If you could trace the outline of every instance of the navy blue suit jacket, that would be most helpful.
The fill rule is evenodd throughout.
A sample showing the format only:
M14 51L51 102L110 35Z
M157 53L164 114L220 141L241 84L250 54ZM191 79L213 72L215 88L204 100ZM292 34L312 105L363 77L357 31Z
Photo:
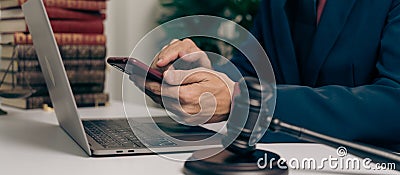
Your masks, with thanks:
M290 29L284 7L287 0L266 0L261 3L261 7L252 32L266 50L275 73L277 85L277 102L274 117L279 118L283 121L325 134L347 140L364 142L376 145L385 146L400 144L400 0L328 0L316 33L309 58L303 63L304 67L299 69L292 41ZM237 55L232 58L232 61L244 75L255 75L247 59ZM262 141L279 142L297 142L298 140L279 134L267 133Z

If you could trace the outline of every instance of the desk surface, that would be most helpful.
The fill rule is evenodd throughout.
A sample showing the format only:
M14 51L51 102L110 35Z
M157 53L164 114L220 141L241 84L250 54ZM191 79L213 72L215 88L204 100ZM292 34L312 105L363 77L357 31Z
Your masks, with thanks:
M0 116L0 174L9 175L17 175L32 174L49 175L58 174L62 175L81 174L91 175L134 174L161 174L170 175L182 174L183 162L178 162L166 159L156 155L95 158L88 157L85 153L58 125L54 112L46 112L42 110L33 110L25 111L6 107L2 107L10 113L5 116ZM306 158L313 158L319 161L332 155L337 155L335 149L316 144L258 144L259 149L267 149L277 153L288 160L295 158L299 160ZM85 108L79 109L80 114L86 118L99 117L124 117L124 112L120 102L112 102L110 106L97 108ZM328 168L316 171L310 170L290 170L290 174L378 174L400 174L399 172L389 171L381 171L363 170L359 171L349 170L332 170ZM146 108L132 105L128 108L135 111L134 115L141 116L147 114ZM175 155L183 159L188 158L191 154L186 153ZM152 109L153 114L164 115L163 110Z

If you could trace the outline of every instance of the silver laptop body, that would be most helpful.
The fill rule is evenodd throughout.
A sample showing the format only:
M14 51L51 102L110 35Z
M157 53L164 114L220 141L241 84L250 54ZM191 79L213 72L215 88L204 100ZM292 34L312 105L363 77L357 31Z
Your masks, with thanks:
M102 135L94 137L93 134L88 134L89 130L84 123L110 123L108 122L120 123L128 119L110 119L106 120L102 119L97 120L83 121L80 119L75 101L70 85L52 29L44 6L42 0L28 0L22 7L29 30L32 36L33 42L49 92L58 121L62 129L90 156L128 155L135 155L146 154L155 152L160 153L188 152L217 145L220 145L220 137L216 137L212 139L206 144L200 145L196 144L181 144L183 143L151 146L127 146L115 145L108 147L98 141ZM198 127L196 133L184 131L177 136L184 141L186 136L188 140L193 140L194 137L202 138L206 138L214 133L205 129L200 131ZM159 125L173 128L182 126L177 124L168 117L156 117L155 121ZM145 121L149 121L147 117L134 119L141 125L138 125L139 129L147 133L155 132L151 127L147 127ZM126 125L123 129L132 131L128 124Z

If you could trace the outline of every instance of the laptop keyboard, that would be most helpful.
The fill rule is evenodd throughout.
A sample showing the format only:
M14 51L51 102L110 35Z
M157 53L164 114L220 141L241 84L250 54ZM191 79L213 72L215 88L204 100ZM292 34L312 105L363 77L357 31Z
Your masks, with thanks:
M153 133L155 132L148 131L144 128L140 127L135 127L133 132L129 125L127 120L120 119L122 120L103 120L83 121L83 123L86 133L91 137L98 143L105 148L135 148L156 147L160 147L175 146L175 143L159 135ZM136 137L140 137L143 143Z

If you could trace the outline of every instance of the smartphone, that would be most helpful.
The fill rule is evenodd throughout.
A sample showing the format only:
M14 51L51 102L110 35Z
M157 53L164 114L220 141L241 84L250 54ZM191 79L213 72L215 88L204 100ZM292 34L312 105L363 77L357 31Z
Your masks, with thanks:
M124 57L109 57L106 62L115 68L129 75L137 75L156 82L161 83L162 83L163 74L159 71L151 68L144 63L134 58Z

